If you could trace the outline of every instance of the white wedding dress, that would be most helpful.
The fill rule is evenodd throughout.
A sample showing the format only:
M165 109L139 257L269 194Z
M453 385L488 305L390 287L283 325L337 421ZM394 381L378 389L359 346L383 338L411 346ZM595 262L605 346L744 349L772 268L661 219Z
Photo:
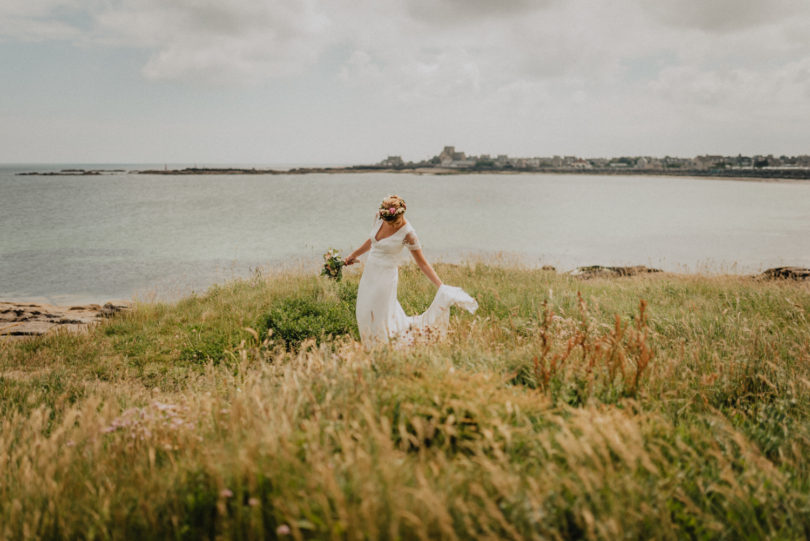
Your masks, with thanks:
M356 315L361 339L364 344L384 343L391 341L401 344L411 344L420 337L445 334L449 325L450 306L457 305L473 313L478 307L477 302L459 287L443 285L439 288L430 306L423 314L407 316L397 299L398 265L408 259L408 251L421 249L416 233L409 222L390 236L379 240L375 239L384 220L376 218L371 234L371 247L359 285L356 306Z

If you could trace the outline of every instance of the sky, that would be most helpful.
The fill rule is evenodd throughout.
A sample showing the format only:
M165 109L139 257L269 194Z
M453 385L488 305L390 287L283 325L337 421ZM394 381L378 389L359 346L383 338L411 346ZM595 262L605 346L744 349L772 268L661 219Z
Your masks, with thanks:
M0 157L2 163L44 163L348 164L377 162L391 154L416 161L438 154L446 144L471 154L507 154L511 156L693 156L701 154L810 154L810 3L805 0L281 0L1 0L0 7Z

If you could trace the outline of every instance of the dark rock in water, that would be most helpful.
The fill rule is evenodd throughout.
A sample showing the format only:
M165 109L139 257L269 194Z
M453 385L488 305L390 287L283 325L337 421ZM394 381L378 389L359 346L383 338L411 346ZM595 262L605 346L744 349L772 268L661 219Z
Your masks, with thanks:
M776 267L764 271L759 277L763 279L774 280L782 279L799 280L805 280L810 279L810 269L798 267Z
M637 266L617 267L594 265L592 266L580 267L571 274L576 277L585 279L596 278L606 278L632 276L642 274L663 272L659 269L651 268L641 265Z

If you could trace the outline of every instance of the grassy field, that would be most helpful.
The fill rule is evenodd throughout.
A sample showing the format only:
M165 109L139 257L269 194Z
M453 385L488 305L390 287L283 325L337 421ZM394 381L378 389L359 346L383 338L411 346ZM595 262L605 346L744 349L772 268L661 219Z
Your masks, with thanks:
M795 539L810 536L810 284L762 282L742 277L656 275L583 281L550 272L472 263L466 266L436 265L441 278L470 292L481 304L475 315L454 311L451 334L440 343L366 351L357 343L353 312L358 278L355 268L341 284L294 272L231 282L173 304L142 304L83 335L62 334L16 342L0 342L0 538L493 539ZM435 289L413 266L401 270L400 300L409 314L427 307Z

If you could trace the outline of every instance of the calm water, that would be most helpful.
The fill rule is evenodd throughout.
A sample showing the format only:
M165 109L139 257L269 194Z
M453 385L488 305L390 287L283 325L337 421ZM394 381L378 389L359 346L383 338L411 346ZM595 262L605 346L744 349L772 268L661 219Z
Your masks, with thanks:
M45 301L59 303L100 302L116 298L172 298L235 276L244 276L256 267L305 264L315 272L320 255L331 246L349 252L366 239L378 201L389 193L398 193L409 203L408 217L418 233L427 256L433 260L453 261L502 253L531 265L551 264L563 269L592 264L615 265L644 264L669 270L749 273L780 265L810 266L810 182L768 183L664 177L660 178L534 175L489 175L433 176L382 174L284 176L147 176L122 173L95 177L38 177L13 175L18 170L44 170L42 166L0 168L0 299Z

